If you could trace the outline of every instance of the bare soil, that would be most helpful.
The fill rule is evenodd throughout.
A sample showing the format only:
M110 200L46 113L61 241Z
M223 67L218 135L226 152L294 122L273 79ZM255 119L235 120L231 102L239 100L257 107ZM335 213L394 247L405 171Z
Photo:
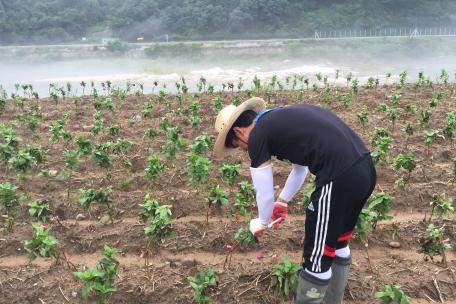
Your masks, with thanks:
M301 262L304 219L304 208L295 202L291 205L289 217L279 230L268 230L258 245L236 250L228 267L223 268L227 252L226 245L234 243L234 232L248 224L244 218L238 221L227 216L234 208L235 191L223 182L218 169L224 163L242 163L242 172L237 181L250 181L248 156L240 151L224 161L213 160L211 173L203 190L198 192L190 183L185 167L187 151L181 151L175 160L166 160L160 148L166 140L166 134L161 133L151 139L144 136L146 128L157 128L163 116L172 111L176 112L171 121L172 126L181 125L187 144L203 132L215 137L214 127L215 115L211 99L220 94L226 106L237 93L197 94L195 99L201 102L202 121L200 128L191 128L188 122L188 107L185 101L181 104L172 94L166 97L171 103L171 108L159 103L155 95L129 96L124 104L114 97L116 111L103 110L105 127L115 123L121 125L120 135L112 137L105 132L95 137L90 131L94 110L90 97L86 96L75 103L76 98L67 98L55 104L51 99L29 100L24 110L9 100L5 111L0 114L0 122L8 125L31 105L40 104L43 116L36 131L31 133L24 122L18 121L17 134L22 139L21 148L33 143L41 145L49 154L48 160L28 174L24 180L19 180L14 170L0 164L3 180L16 184L24 196L14 230L10 233L3 229L0 233L0 303L82 303L80 295L81 283L64 264L40 258L28 264L23 242L32 236L31 219L25 207L32 199L45 198L51 202L55 217L50 233L60 241L58 248L79 270L95 265L105 244L119 249L120 270L116 282L118 291L109 298L109 303L193 303L193 292L185 278L210 265L218 271L218 286L211 296L215 303L280 303L269 283L274 264L281 262L286 255L296 262ZM396 86L383 86L375 89L361 88L356 98L347 109L340 104L339 97L348 88L331 88L331 104L322 105L322 90L305 90L304 102L326 106L336 113L361 136L371 148L374 127L387 127L393 140L388 162L377 164L378 182L376 191L387 191L393 194L392 220L381 222L371 236L368 249L371 267L367 259L365 246L356 236L351 243L354 260L345 297L346 303L375 303L373 294L387 284L399 284L415 303L440 302L440 297L447 303L456 303L456 254L453 248L447 251L447 265L442 264L440 256L428 261L418 252L427 224L423 218L429 218L431 195L437 193L456 198L456 189L452 181L452 158L456 157L455 139L438 140L427 150L423 141L424 130L441 129L447 112L456 110L456 86L437 86L415 89L411 86L403 87L400 105L400 117L393 126L384 113L376 109L379 103L390 103L389 98ZM107 171L98 167L90 158L82 158L69 183L52 176L45 177L38 174L41 169L61 171L64 167L64 151L75 147L73 142L52 144L49 140L51 123L65 112L72 114L64 129L74 134L86 134L94 143L122 138L133 142L128 155L113 156L112 179L108 182L103 178ZM147 245L142 224L138 218L141 203L146 193L166 204L172 205L174 235L155 247L149 257L148 271L139 253ZM98 223L104 210L92 209L89 214L78 205L79 188L97 187L113 185L114 205L118 212L113 225ZM418 165L411 175L410 185L399 189L394 183L400 175L392 169L390 162L395 155L408 150L414 151ZM209 186L215 183L230 191L230 205L213 211L207 225L204 202ZM152 184L143 175L150 153L160 153L167 167L166 171ZM433 111L428 126L420 127L419 112L437 92L444 92L444 98ZM271 106L297 103L299 91L275 91L269 101ZM446 236L451 244L456 244L455 219L434 218L432 222L437 226L445 225ZM275 183L279 192L291 168L287 164L274 160ZM145 118L140 115L148 98L154 101L153 118ZM397 240L401 248L390 248L393 222L398 226ZM370 111L369 122L363 126L355 115L360 111ZM415 133L408 139L402 130L408 121L414 125ZM419 109L415 115L405 112L405 105L415 103ZM131 172L121 164L124 158L132 162ZM85 220L76 221L77 214L84 214ZM241 100L247 99L245 92L240 92ZM68 184L70 188L70 199L66 198ZM260 260L257 256L260 251L263 256Z

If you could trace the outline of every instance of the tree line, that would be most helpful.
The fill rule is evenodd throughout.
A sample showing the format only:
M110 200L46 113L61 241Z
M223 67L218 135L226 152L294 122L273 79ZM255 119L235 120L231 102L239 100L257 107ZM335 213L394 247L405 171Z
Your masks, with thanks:
M235 0L231 1L213 0L134 0L130 1L114 0L0 0L0 44L37 44L71 42L96 33L106 31L104 35L114 36L130 42L141 36L148 40L162 40L166 33L171 40L201 39L244 38L300 37L311 35L316 30L359 29L376 29L388 27L425 27L452 26L456 25L456 2L451 0L322 0Z

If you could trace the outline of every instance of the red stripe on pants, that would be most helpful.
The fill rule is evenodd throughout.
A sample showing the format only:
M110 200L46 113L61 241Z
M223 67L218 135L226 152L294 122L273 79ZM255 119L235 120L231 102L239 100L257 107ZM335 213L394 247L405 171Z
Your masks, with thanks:
M352 232L350 232L352 231L341 234L337 240L338 242L342 241L346 241L350 239L352 236Z
M336 252L335 248L330 247L326 245L324 247L324 255L330 257L334 257L335 255L335 250Z

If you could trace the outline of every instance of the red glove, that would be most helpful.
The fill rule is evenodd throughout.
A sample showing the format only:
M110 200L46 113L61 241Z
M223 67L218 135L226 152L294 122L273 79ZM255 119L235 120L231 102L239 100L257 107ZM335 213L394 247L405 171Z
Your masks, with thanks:
M273 212L271 217L272 221L274 221L278 219L281 219L273 225L274 230L275 229L278 229L281 223L284 221L288 214L288 205L285 203L276 201L274 204Z

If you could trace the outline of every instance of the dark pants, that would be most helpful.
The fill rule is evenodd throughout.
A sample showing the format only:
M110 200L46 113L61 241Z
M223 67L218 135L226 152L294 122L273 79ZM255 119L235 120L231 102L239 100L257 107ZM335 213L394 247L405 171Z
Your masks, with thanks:
M375 188L376 180L376 171L372 160L370 154L366 154L340 176L326 184L315 189L311 196L311 202L306 211L304 251L304 267L308 270L315 273L326 272L330 268L337 249L346 247L356 224L360 213L367 200Z

